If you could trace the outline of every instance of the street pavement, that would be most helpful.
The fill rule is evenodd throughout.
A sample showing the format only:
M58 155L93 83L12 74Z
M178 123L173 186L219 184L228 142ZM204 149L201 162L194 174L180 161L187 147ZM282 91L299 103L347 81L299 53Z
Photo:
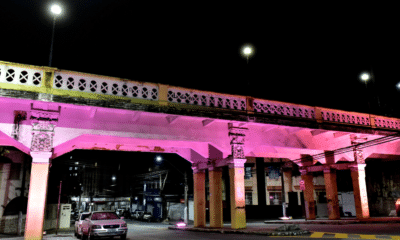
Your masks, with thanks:
M211 236L217 234L222 234L220 239L228 239L228 235L237 234L235 239L239 239L247 235L253 235L252 240L262 236L288 236L300 238L315 239L321 238L328 239L346 238L353 239L396 239L400 240L400 218L394 217L389 218L372 218L363 220L351 219L332 220L322 219L308 221L302 220L289 220L285 221L279 220L269 220L265 221L259 220L248 220L247 229L237 230L230 229L230 223L224 223L224 227L219 229L209 227L199 228L195 228L190 224L184 228L178 228L172 223L147 223L127 220L129 230L128 239L140 239L150 233L154 235L158 231L162 236L168 234L173 235L174 230L177 236L179 232L183 232L187 231L188 237L191 233ZM48 231L43 237L43 239L54 239L67 240L78 239L74 237L73 226L69 229L59 230L57 236L54 231ZM289 226L292 225L298 225L302 230L276 231L276 228L283 226ZM1 239L19 240L24 238L20 236L0 234Z

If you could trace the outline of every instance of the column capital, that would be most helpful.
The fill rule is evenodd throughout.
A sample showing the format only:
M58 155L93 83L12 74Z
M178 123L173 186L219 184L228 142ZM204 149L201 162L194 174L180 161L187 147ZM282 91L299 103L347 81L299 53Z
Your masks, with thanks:
M231 159L233 160L229 160L228 163L229 168L244 168L244 165L247 160L248 159Z
M366 164L356 164L352 166L350 168L351 171L365 171Z
M326 173L335 173L336 171L336 169L330 167L330 166L326 166L323 168L323 172Z
M301 174L301 175L305 175L309 174L309 173L306 168L300 168L299 170Z
M197 166L192 166L193 174L200 173L204 173L205 171L205 169L199 169L199 167Z
M31 151L30 154L32 158L32 162L35 163L50 163L50 160L52 156L52 152L35 152Z

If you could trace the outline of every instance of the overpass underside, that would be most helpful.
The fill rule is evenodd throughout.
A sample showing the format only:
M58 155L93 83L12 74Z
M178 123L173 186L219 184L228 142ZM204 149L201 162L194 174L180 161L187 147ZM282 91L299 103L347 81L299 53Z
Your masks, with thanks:
M223 227L222 200L222 168L229 167L230 206L232 229L246 228L245 197L245 162L252 162L261 166L265 159L281 159L283 175L286 180L286 192L293 191L291 171L295 165L301 172L301 186L304 191L306 219L316 219L313 175L316 171L324 174L329 219L340 219L336 171L350 168L357 218L369 218L368 200L365 179L365 158L398 158L400 120L381 116L316 107L188 89L159 84L134 82L129 80L80 73L50 68L0 62L0 146L13 146L32 157L32 164L25 235L25 239L41 239L49 168L51 160L76 149L157 152L178 154L192 164L194 184L194 226L206 226L206 215L205 172L208 171L210 210L210 227ZM264 204L265 200L260 197L259 202Z

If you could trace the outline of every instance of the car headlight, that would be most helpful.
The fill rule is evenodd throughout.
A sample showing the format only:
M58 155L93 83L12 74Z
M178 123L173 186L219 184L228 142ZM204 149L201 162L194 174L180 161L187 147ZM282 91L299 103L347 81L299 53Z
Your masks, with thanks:
M93 224L92 229L100 229L103 227L100 225L94 225Z
M127 227L127 223L123 223L122 225L121 223L121 227Z

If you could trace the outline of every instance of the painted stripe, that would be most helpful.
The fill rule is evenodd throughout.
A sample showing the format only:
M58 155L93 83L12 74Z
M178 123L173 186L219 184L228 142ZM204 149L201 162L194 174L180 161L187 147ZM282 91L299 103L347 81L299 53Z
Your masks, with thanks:
M322 232L313 232L315 233L311 234L310 238L322 238L322 236L326 233Z
M375 235L360 235L360 238L363 239L376 239Z
M338 233L336 233L335 236L335 238L348 238L348 234Z

